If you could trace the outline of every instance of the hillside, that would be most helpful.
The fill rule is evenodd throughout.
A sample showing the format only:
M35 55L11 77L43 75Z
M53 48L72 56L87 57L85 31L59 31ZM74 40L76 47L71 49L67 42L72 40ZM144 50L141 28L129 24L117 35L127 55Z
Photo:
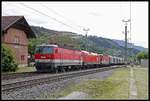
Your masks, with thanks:
M148 49L140 46L133 45L135 44L128 43L128 45L127 43L128 47L133 47L135 49L142 51L146 50ZM121 46L124 46L125 45L124 41L120 40L113 39L113 41L114 41Z
M31 39L29 44L34 43L34 48L35 48L37 44L47 43L52 44L56 44L62 47L68 48L71 49L81 50L85 50L87 49L89 51L98 53L103 54L108 54L118 56L123 56L124 50L123 41L113 40L101 37L93 36L88 36L87 40L86 41L85 36L77 34L77 33L61 31L56 31L48 29L41 27L35 26L31 26L31 27L35 33L36 33L38 37L35 39ZM134 55L141 51L137 47L136 45L135 47L128 49L128 55Z
M58 32L53 30L52 30L44 28L44 27L35 26L31 26L31 28L34 32L34 34L35 32L37 36L39 36L44 33L52 34L56 34Z

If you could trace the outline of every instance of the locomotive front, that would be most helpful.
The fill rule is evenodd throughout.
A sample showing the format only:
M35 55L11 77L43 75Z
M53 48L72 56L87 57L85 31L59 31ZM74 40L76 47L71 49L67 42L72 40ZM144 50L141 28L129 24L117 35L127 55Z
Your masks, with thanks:
M35 56L34 54L35 60L35 66L37 70L37 71L44 72L48 72L53 71L54 68L55 70L55 65L53 61L54 57L54 51L55 47L58 47L54 45L39 45L41 46L37 46L35 50Z

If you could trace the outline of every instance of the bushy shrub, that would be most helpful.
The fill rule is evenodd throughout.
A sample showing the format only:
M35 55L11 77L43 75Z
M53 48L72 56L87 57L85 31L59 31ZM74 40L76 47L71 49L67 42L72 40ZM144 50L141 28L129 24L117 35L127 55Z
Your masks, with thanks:
M2 72L14 72L18 69L18 65L15 61L15 59L12 53L12 50L10 49L6 46L2 44L1 51L1 68Z

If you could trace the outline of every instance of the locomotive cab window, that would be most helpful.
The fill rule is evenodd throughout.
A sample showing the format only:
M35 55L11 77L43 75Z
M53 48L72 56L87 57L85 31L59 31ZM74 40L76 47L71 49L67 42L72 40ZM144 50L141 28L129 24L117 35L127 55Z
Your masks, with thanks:
M47 54L53 53L53 47L43 46L39 46L41 47L37 47L35 51L36 53Z

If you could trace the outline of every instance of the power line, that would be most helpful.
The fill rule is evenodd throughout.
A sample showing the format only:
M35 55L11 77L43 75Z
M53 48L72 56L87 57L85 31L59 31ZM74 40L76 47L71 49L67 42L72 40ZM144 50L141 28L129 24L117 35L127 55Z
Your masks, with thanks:
M51 8L50 8L43 4L40 5L48 9L49 10L50 10L57 15L60 16L70 22L77 26L77 27L82 28L84 26L81 26L75 23L69 19L65 17Z
M64 25L73 29L75 29L71 26L66 24L61 21L57 20L57 19L50 16L46 14L35 9L22 3L18 3L22 5L23 5L23 6L33 10L34 11L39 13L52 19L59 23L63 24ZM76 28L75 30L77 30ZM79 30L78 29L78 31L79 31ZM81 31L80 30L80 32L81 32Z
M15 3L12 3L4 2L8 4L5 5L11 5L15 7L18 6L20 8L22 8L22 5L17 5L17 3L13 4ZM27 13L34 13L32 11L28 11ZM37 13L35 14L39 16L39 13L35 12ZM24 10L25 10L25 9L24 8ZM21 15L22 15L22 14L21 13ZM23 15L24 15L24 14L23 13Z
M77 24L72 21L69 19L68 19L62 15L51 8L50 8L43 4L40 5L50 10L54 13L58 15L59 16L60 16L66 20L70 22L76 26L80 28L85 29L85 27ZM84 29L84 31L85 31L85 30Z
M45 8L48 8L46 9L50 10L57 15L60 16L66 20L72 23L76 26L81 28L82 26L76 24L62 15L57 12L51 8L50 8L43 4L39 4ZM79 31L78 28L77 30Z
M83 33L81 30L74 28L71 26L62 22L62 21L57 20L57 19L46 14L40 11L29 6L23 3L19 3L20 5L25 7L26 8L30 9L36 13L37 13L38 17L39 15L39 14L49 17L54 20L57 21L57 22L62 24L75 30L77 30L82 33ZM84 28L84 27L76 24L76 26L81 27L79 28ZM57 13L58 16L58 13L56 11L52 10L56 13ZM21 6L18 5L14 5L19 7ZM65 17L62 18L66 19ZM59 15L60 17L60 14ZM62 15L61 14L61 16L62 16ZM69 19L67 19L67 20L68 20ZM70 19L70 21L71 21L71 20ZM73 23L73 22L72 21L72 23ZM75 23L74 22L74 24L75 24Z

